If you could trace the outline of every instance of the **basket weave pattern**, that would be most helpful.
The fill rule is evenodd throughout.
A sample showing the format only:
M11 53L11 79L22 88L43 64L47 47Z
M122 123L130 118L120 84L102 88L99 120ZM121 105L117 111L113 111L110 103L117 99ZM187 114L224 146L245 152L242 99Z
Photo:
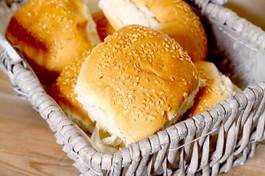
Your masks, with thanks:
M265 138L265 82L259 82L230 98L221 102L210 110L192 118L176 124L142 141L133 144L113 154L106 154L97 152L91 145L87 137L63 112L53 99L46 94L39 81L35 75L22 59L13 59L19 57L13 48L1 48L1 41L0 43L0 63L8 75L14 87L18 94L27 99L47 123L54 133L58 144L62 145L64 150L70 158L75 161L75 165L80 171L82 176L99 175L158 175L162 174L167 175L193 175L197 174L210 175L216 175L221 172L227 172L234 166L242 164L255 153L256 145ZM265 35L263 31L243 21L230 11L220 6L200 0L194 1L201 9L204 15L208 17L211 24L217 24L212 28L216 32L221 34L228 32L221 27L232 28L232 33L223 36L228 36L234 33L242 35L242 38L249 38L249 43L245 46L255 56L259 56L264 53L265 43ZM220 49L225 49L229 46L222 42L223 39L216 37ZM238 52L227 50L226 54L232 59L238 56L231 52ZM234 37L232 41L244 44L244 40L238 40ZM252 31L251 35L246 31ZM236 49L237 44L233 49Z

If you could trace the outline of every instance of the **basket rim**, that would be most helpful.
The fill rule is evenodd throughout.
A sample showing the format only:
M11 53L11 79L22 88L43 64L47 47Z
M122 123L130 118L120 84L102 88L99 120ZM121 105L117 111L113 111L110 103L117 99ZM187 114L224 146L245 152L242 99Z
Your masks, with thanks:
M171 140L182 140L190 135L195 135L201 133L206 123L210 123L213 127L222 122L225 123L229 114L233 113L234 110L240 108L244 108L248 102L253 101L259 97L254 93L256 92L265 91L265 82L262 82L255 85L250 86L243 91L228 99L221 102L209 110L186 120L180 122L160 131L144 140L134 143L112 154L98 152L93 149L91 145L85 145L78 150L80 151L74 151L74 156L70 156L73 160L84 164L85 163L93 169L98 170L106 170L106 166L103 166L103 159L105 165L121 167L127 166L133 160L143 156L150 155L158 151L165 145L169 145ZM199 0L195 0L195 4L199 6L204 14L210 17L211 22L215 22L225 29L231 30L245 38L251 41L250 45L263 47L261 48L265 50L265 32L260 28L241 18L227 8L208 2L202 2ZM0 56L0 62L3 62L6 70L7 70L13 84L19 88L17 90L19 94L28 93L32 90L26 90L20 87L18 82L20 73L28 73L35 82L35 86L41 86L41 85L37 78L30 70L28 66L25 66L25 60L14 60L14 52L16 51L9 48L5 54L10 57L3 60L3 57ZM65 118L69 119L61 110L59 105L51 99L49 95L41 88L37 94L42 94L47 100L53 102L48 106L53 106L56 113L64 119ZM66 137L66 141L57 142L67 148L74 149L76 148L77 143L70 141ZM82 139L82 135L79 128L69 120L68 122L77 132L73 135L79 135ZM51 125L50 128L57 133L54 135L64 136L63 131L57 131L57 127ZM1 50L1 45L7 45L7 43L1 43L2 39L0 34L0 52ZM30 93L29 98L33 98L34 95ZM49 123L48 113L47 118L43 117ZM235 28L235 24L242 27ZM227 14L223 18L221 14ZM254 37L250 37L251 34L255 34ZM203 137L199 137L195 140L199 140ZM42 117L47 114L41 113ZM176 134L173 139L172 134ZM16 76L14 73L17 68ZM51 120L50 124L55 123ZM82 141L83 143L87 143L87 141ZM181 147L185 147L186 143ZM67 154L68 149L65 149Z
M219 28L220 27L225 30L234 32L234 34L240 35L240 40L246 40L250 41L247 45L259 48L265 51L265 31L260 27L255 25L246 19L238 15L233 11L232 10L227 8L210 2L210 3L206 4L201 3L200 0L195 0L196 5L201 8L201 10L202 14L207 16L209 21L213 22L211 23L219 24Z

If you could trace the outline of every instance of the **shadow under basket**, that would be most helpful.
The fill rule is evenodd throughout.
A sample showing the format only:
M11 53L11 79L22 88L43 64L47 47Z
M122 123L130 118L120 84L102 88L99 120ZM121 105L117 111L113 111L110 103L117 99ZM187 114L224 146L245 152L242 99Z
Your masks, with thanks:
M133 144L113 154L98 153L91 145L88 138L63 112L53 99L47 95L36 76L5 39L0 34L0 63L8 75L17 93L26 98L41 115L54 133L58 144L62 145L65 152L74 161L82 176L101 175L169 175L216 175L222 172L227 172L234 166L242 164L250 157L254 155L257 144L265 138L265 116L264 112L265 104L265 73L262 69L265 65L265 35L264 31L238 16L230 10L211 2L203 0L192 1L197 9L207 21L209 28L209 48L214 48L210 52L210 56L218 53L219 57L221 52L222 60L215 59L223 72L229 75L231 79L241 87L245 89L234 96L221 102L211 109L199 115L171 126L142 141Z

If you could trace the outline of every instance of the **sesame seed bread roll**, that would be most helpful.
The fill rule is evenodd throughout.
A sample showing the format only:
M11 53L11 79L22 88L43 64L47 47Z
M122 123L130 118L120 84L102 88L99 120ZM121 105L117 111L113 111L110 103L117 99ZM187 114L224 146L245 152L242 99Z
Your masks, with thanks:
M95 25L89 12L85 0L30 0L23 5L15 14L12 18L8 26L6 34L7 39L26 56L26 58L40 78L41 82L48 83L53 82L66 65L70 64L76 58L82 58L84 53L94 45L100 42L99 38L97 34Z
M193 61L200 61L205 59L207 54L207 38L202 24L198 16L193 12L191 8L187 3L182 0L99 0L99 6L103 11L105 15L109 21L116 30L124 26L132 24L137 24L153 28L154 29L162 31L166 33L177 41L188 53Z
M218 71L218 70L214 64L210 62L203 61L201 62L194 63L199 73L200 78L205 80L205 86L200 88L199 92L195 98L195 102L191 110L190 116L196 115L200 113L209 109L219 102L233 95L236 91L241 90L234 85L233 84L230 79Z
M52 85L52 87L49 92L51 95L56 101L67 115L73 119L85 132L92 133L93 131L94 126L94 122L89 118L87 111L85 111L81 104L77 101L76 96L74 89L76 85L77 79L81 69L81 66L86 57L82 58L84 59L77 59L73 62L65 67L56 80L55 84Z
M89 114L90 118L96 122L98 126L113 135L119 138L127 145L145 138L153 134L159 130L177 121L193 104L193 100L199 89L199 79L197 71L189 56L175 40L162 33L143 26L134 25L124 27L106 38L104 42L93 49L90 55L82 65L75 90L78 100Z

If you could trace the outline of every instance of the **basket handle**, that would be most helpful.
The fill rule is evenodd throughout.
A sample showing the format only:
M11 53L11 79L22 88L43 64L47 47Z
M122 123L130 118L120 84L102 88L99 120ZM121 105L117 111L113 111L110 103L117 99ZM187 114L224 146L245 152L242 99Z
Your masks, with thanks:
M0 69L4 71L8 76L13 87L17 94L22 97L25 98L26 96L19 88L16 84L16 82L14 78L15 76L13 72L13 70L14 66L19 65L24 68L26 68L26 66L22 59L16 51L11 45L0 32Z
M229 1L227 0L190 0L196 3L195 4L199 5L200 7L210 3L218 4L219 5L223 5Z
M212 0L210 1L216 4L223 5L229 1L227 0Z
M17 63L22 61L22 59L11 45L5 38L1 33L0 35L0 53L1 61L5 59L9 59L12 63Z

